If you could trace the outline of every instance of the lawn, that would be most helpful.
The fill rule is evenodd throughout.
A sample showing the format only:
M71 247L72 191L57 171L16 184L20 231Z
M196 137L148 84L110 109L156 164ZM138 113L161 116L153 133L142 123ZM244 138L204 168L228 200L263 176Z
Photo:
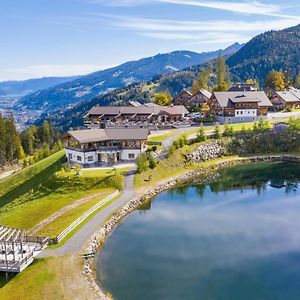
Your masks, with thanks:
M0 181L0 208L4 206L8 203L12 201L16 198L37 187L44 182L57 171L59 170L64 156L64 150L62 150L40 161L35 164L28 167Z
M51 170L51 172L41 172L26 181L26 189L17 197L6 197L9 192L3 196L8 198L5 203L0 206L0 223L4 225L20 228L28 230L36 225L65 206L69 205L82 198L104 191L109 191L109 193L117 189L122 190L124 182L123 170L115 172L103 172L99 171L99 173L92 171L87 173L83 176L77 176L74 171L69 173L61 171L54 173L53 171L57 169L57 160L51 165L47 166L47 170ZM17 177L21 172L13 176L18 182L23 182ZM37 177L42 177L40 181L37 182ZM19 187L17 186L13 191Z
M86 287L86 280L82 272L82 259L74 255L75 256L52 257L45 259L38 259L21 273L17 275L5 285L5 277L3 273L1 280L2 286L0 290L0 300L49 300L64 299L68 300L75 299L97 299L91 289Z
M184 155L192 151L202 143L197 143L189 146L184 146L184 147L176 151L169 157L159 162L155 169L150 169L143 173L135 175L135 188L137 189L146 187L152 184L154 184L172 177L180 175L191 170L198 169L207 165L212 164L212 165L225 160L236 159L238 156L227 157L214 160L207 162L196 164L190 165L186 165Z
M161 142L175 134L179 131L178 129L174 129L169 131L168 132L157 135L151 137L151 135L148 139L148 142Z
M133 169L132 167L125 167L127 168L103 169L87 169L81 170L81 176L86 177L98 177L98 178L110 176L116 174L122 175L126 175L129 171Z
M106 197L114 191L108 191L105 193L100 197L98 197L80 205L62 215L44 227L44 228L37 232L38 237L39 236L48 236L52 238L56 237L57 236L65 229L83 214L95 205ZM96 211L99 211L114 201L116 199L112 199L113 201L110 201L106 203L98 210Z

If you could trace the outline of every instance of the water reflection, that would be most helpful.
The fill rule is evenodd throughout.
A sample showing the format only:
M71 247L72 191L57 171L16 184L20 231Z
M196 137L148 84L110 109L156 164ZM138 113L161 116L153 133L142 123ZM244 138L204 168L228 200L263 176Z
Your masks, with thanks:
M279 299L300 300L300 270L299 266L300 252L300 194L298 187L300 176L300 166L280 164L264 165L260 164L238 168L234 168L223 171L219 180L209 185L194 183L161 194L152 203L151 208L146 214L137 212L126 218L124 222L109 238L97 262L97 276L106 289L110 291L116 299L205 299L229 300L252 299L275 300Z

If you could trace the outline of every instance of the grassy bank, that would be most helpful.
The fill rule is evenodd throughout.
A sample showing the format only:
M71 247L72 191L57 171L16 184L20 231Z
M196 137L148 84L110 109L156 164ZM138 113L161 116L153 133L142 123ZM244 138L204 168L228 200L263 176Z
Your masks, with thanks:
M54 163L47 168L53 170L45 174L38 173L38 176L43 176L43 182L28 191L17 197L13 198L0 208L0 223L4 225L27 229L31 228L64 207L71 204L80 199L101 192L111 192L117 189L122 190L124 181L123 171L115 171L117 172L105 171L96 174L92 171L84 174L84 176L79 176L72 172L69 173L61 171L53 173L57 168L55 160ZM36 184L36 175L25 182L29 186Z
M161 181L165 180L174 176L180 175L191 170L193 170L212 164L217 164L218 162L238 158L238 156L234 156L226 157L205 162L197 164L187 164L185 160L185 155L191 152L205 142L197 143L189 146L185 146L177 150L171 155L167 158L163 160L158 162L156 169L149 169L142 173L135 176L135 189L143 188L153 184L153 185Z
M42 236L48 236L52 238L56 237L57 236L65 229L83 214L103 199L113 192L114 191L106 191L108 192L104 192L102 196L91 200L78 206L62 215L51 222L44 227L39 231L38 230L37 235Z
M4 275L1 279L2 287L0 290L0 299L5 300L51 300L64 299L68 300L75 299L97 299L91 289L87 288L86 281L82 273L82 260L76 256L66 256L62 257L53 257L45 259L36 259L33 264L4 285L5 281Z
M59 170L64 156L64 150L62 150L45 159L18 172L0 181L0 208L16 198L29 191L36 188L45 181L57 171Z

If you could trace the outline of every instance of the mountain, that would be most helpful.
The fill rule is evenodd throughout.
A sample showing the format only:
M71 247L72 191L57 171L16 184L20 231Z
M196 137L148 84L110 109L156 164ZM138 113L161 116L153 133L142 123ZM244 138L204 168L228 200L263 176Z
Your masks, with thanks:
M291 75L294 76L300 71L300 25L294 27L278 31L270 31L259 35L255 37L247 43L238 51L227 59L227 65L229 66L232 76L233 81L244 81L250 78L256 78L263 85L264 80L268 72L273 69L278 70L289 70Z
M29 94L30 94L36 91L46 89L52 86L55 86L75 79L79 77L78 76L75 76L71 77L46 77L34 79L25 80L21 81L8 81L0 82L0 94L3 95L8 95L23 96Z
M60 85L36 92L22 98L20 103L24 107L31 109L40 109L47 111L66 106L75 104L85 100L90 99L117 88L125 87L135 82L150 80L154 75L173 73L190 66L204 63L221 55L221 56L234 53L242 47L240 44L236 43L224 50L220 50L211 52L197 53L189 51L179 51L163 54L159 54L155 56L141 59L137 61L128 62L116 67L90 74Z

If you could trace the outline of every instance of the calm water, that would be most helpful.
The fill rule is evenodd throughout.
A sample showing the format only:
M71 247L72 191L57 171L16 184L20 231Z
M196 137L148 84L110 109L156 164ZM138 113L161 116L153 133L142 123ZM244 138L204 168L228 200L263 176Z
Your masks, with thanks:
M253 300L300 299L300 192L297 187L300 180L300 166L278 164L264 165L260 164L235 168L224 171L219 181L208 186L196 182L161 194L147 207L130 215L108 239L106 244L97 259L97 276L103 287L119 300L192 299Z

